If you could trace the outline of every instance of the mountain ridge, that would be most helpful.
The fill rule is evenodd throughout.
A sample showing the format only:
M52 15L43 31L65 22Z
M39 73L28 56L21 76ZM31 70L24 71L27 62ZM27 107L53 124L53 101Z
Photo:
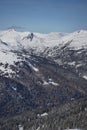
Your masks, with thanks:
M86 97L87 95L87 45L86 47L87 43L86 44L87 38L87 31L85 31L75 32L71 34L59 35L59 33L55 34L56 33L46 34L40 34L25 32L21 33L13 30L9 30L11 31L0 32L0 87L0 103L1 105L0 110L0 114L2 117L5 116L9 116L22 113L24 111L41 108L45 108L49 107L58 106L63 103L69 102L73 100L77 100L77 99Z
M86 50L87 46L87 42L86 44L87 38L87 31L82 30L74 32L75 33L66 34L56 33L42 34L38 33L22 32L18 32L12 29L4 31L0 31L0 56L1 54L0 63L3 65L1 66L0 67L1 68L0 70L6 70L4 64L12 65L16 62L18 62L22 61L24 56L21 57L17 55L21 52L24 51L28 52L30 55L32 54L40 56L47 57L54 59L54 61L56 61L55 58L59 53L63 53L60 51L65 51L68 47L68 50L72 50L77 51L84 49L82 50ZM56 60L61 62L61 58ZM33 35L32 40L31 39L31 34ZM57 62L57 63L61 64L58 62ZM14 53L17 52L19 53ZM27 58L26 55L25 57ZM63 64L65 63L60 63ZM74 64L74 61L73 62Z

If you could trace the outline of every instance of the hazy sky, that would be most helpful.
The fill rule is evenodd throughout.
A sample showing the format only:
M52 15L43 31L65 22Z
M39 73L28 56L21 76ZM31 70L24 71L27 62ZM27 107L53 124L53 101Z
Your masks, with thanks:
M51 32L72 32L76 30L85 29L87 29L87 0L0 0L0 29L4 29L8 28L12 26L17 26L18 29L29 31L33 31L46 33Z

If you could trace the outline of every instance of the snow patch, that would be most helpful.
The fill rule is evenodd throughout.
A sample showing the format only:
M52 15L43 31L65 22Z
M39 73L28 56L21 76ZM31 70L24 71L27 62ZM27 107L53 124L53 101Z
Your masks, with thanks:
M7 52L3 52L1 49L0 54L0 75L4 75L6 77L11 77L16 75L16 72L12 70L11 66L14 66L15 68L15 63L19 61L20 61L22 60L17 58L19 57L14 53L9 51Z
M68 65L75 66L75 61L71 62L68 62Z
M55 86L59 86L59 84L52 81L50 82L49 83Z
M55 82L50 78L49 80L49 84L51 84L55 86L59 86L59 84Z
M23 130L23 126L21 125L17 126L19 127L19 130Z
M46 80L45 82L44 80L43 85L49 85L49 84Z
M41 114L41 117L47 116L49 114L45 112L46 113Z
M8 62L9 65L13 65L15 61L16 63L18 61L17 56L17 55L12 52L9 52L9 51L5 53L5 52L0 51L0 63L7 64Z
M82 64L77 64L76 67L77 68L82 66Z
M30 63L29 62L29 66L36 72L40 71L39 70L39 69L35 67Z
M87 76L85 75L82 77L87 80Z
M0 75L6 77L12 77L16 75L15 71L13 71L10 67L6 68L3 66L5 65L1 66L0 67Z
M15 92L17 89L18 88L12 87L12 88Z
M39 127L35 130L40 130L40 127Z
M50 84L54 86L59 86L59 84L55 82L51 79L49 79L48 82L44 80L43 83L43 85L50 85Z

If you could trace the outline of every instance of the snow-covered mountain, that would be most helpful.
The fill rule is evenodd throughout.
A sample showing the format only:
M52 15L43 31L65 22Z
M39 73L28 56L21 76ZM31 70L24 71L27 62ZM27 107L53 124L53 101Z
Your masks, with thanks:
M20 59L17 53L13 53L17 51L18 52L22 52L23 50L28 51L32 52L31 51L31 50L37 52L37 54L44 51L47 47L53 46L52 43L53 43L57 44L57 40L64 35L60 33L55 33L45 34L33 33L35 34L28 32L18 32L13 29L9 29L11 30L1 31L0 32L0 61L1 65L0 66L0 70L6 72L6 73L9 72L9 73L12 72L12 71L9 66L14 64L16 62L21 61L21 57ZM7 63L8 67L6 68L5 66Z
M75 31L77 32L71 33L62 33L54 32L46 34L35 33L27 32L18 32L13 29L9 29L11 30L1 31L0 32L0 39L4 42L8 44L10 46L15 48L13 49L17 49L18 48L23 47L27 49L26 47L44 47L42 46L47 47L53 47L57 45L57 46L61 44L62 45L63 45L68 42L71 41L70 47L75 47L73 48L78 49L82 47L83 45L83 48L86 44L87 36L87 31L85 30ZM32 36L32 41L31 38L31 34Z
M28 32L18 32L12 29L4 31L0 31L0 105L0 115L11 115L15 113L20 113L23 111L28 110L34 108L42 108L50 106L55 106L66 101L70 101L83 97L87 96L87 31L83 30L74 32L75 33L54 33L44 34Z
M67 53L74 50L75 51L77 55L81 55L82 52L87 49L87 32L86 30L76 31L77 32L66 34L68 33L57 33L57 32L46 34L35 33L25 32L18 32L13 29L9 29L11 30L1 31L0 32L0 67L1 75L4 73L16 73L11 69L11 65L15 65L15 63L26 59L24 58L27 57L27 55L25 55L19 56L18 53L24 51L24 50L30 54L40 55L40 56L52 58L53 58L55 62L56 60L58 64L62 64L65 65L66 63L69 65L75 65L76 63L76 67L82 66L80 65L82 64L79 60L79 63L77 63L73 60L69 60L70 55L68 53L67 57L65 53L66 50L66 54ZM68 60L68 64L67 61L67 59ZM66 58L64 57L66 56ZM77 60L76 58L75 60ZM29 57L29 54L28 56Z
M65 35L61 33L56 33L42 34L38 33L22 32L18 32L13 29L10 30L4 31L0 31L0 39L5 42L8 43L9 46L14 47L14 49L19 49L21 47L28 49L30 47L44 47L42 46L46 47L53 46L52 43L53 42L55 42L55 46L58 42L57 41L62 37ZM31 38L31 34L32 36L32 41Z
M70 47L77 49L81 48L82 46L84 47L86 46L87 36L87 31L83 30L74 32L75 33L68 33L70 34L64 33L57 33L57 32L46 34L35 33L25 32L18 32L13 29L9 29L11 30L4 31L0 31L0 37L1 41L7 43L8 45L9 46L14 48L12 49L19 49L23 48L27 49L31 47L31 48L38 47L36 48L41 47L39 48L43 49L47 47L52 47L67 44L65 43L70 42ZM31 34L32 36L32 41L31 38ZM38 50L39 52L39 49Z

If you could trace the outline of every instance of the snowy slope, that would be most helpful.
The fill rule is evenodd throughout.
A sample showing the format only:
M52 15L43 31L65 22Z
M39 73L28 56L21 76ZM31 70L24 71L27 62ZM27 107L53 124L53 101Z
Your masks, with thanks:
M52 42L57 43L58 40L63 36L64 36L64 34L58 33L52 33L46 34L34 33L34 36L32 41L30 41L30 38L28 36L32 34L29 32L18 32L12 29L10 30L4 31L0 31L0 39L5 42L9 44L10 46L18 48L16 47L18 47L22 46L26 48L27 47L32 47L43 46L41 47L46 46L53 46L52 43Z
M66 36L62 38L62 40L65 44L65 41L67 44L68 41L72 41L69 46L70 47L75 49L76 50L81 49L83 47L87 47L87 31L83 30L79 31L77 31L73 33L69 34Z
M0 31L0 39L4 42L5 42L10 46L13 48L14 46L14 50L16 47L16 49L20 49L20 47L24 47L26 49L30 47L32 48L33 47L38 47L42 49L46 48L47 47L53 47L57 45L57 46L61 44L63 44L63 45L69 41L72 41L70 45L70 47L75 47L73 48L78 49L82 47L82 46L86 46L87 45L86 40L87 42L87 31L83 30L68 34L64 33L66 34L54 32L47 34L33 33L34 36L33 37L32 41L30 40L29 35L31 35L31 33L29 32L18 32L12 29L9 30L4 31Z
M54 32L47 34L33 33L33 34L30 32L18 32L13 29L9 29L11 30L0 31L0 72L1 74L6 73L16 73L14 72L13 72L10 66L13 65L15 66L15 63L24 60L23 56L19 56L17 52L19 52L25 50L29 52L31 52L33 50L36 55L43 53L44 56L47 55L53 56L55 51L54 51L55 49L53 48L57 47L60 48L65 46L67 43L67 47L74 50L78 50L82 48L87 48L87 31L85 30L77 31L73 33L67 34L62 33ZM47 53L46 52L47 49L49 52L49 54ZM57 55L57 52L54 54ZM31 38L32 35L32 40ZM16 54L15 52L16 50ZM25 57L27 57L26 55Z
M18 32L12 29L5 31L0 31L0 39L4 42L5 42L10 46L15 48L16 46L16 49L21 47L21 46L27 49L27 47L38 47L42 48L47 47L53 47L57 45L58 46L60 44L64 44L68 42L68 41L72 41L70 45L70 47L74 47L76 49L83 47L81 46L86 46L87 42L86 44L87 38L87 31L85 31L83 30L68 34L58 33L56 32L47 34L33 33L34 37L33 35L33 40L31 41L29 37L30 34L31 36L31 33L29 32Z

